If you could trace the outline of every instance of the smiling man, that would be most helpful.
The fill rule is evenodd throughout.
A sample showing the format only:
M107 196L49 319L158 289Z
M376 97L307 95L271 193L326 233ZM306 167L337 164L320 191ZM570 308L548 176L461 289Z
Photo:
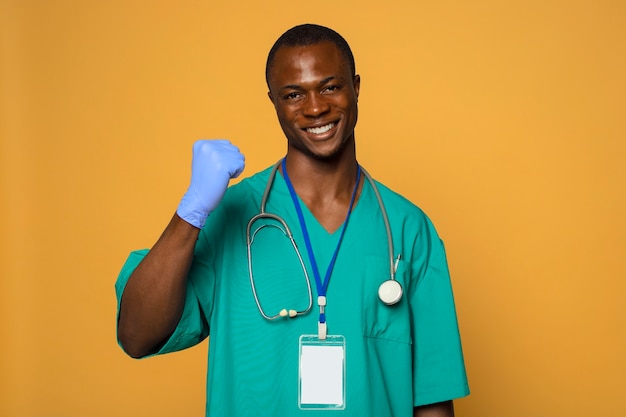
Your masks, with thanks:
M268 93L287 141L287 155L275 166L254 175L229 188L229 181L244 170L244 158L236 146L225 140L201 140L194 145L191 183L169 225L151 250L132 252L117 280L119 343L129 355L136 358L176 351L197 344L210 334L207 387L207 416L453 416L452 400L469 394L444 247L431 222L418 207L371 178L357 162L354 130L357 122L360 81L349 46L339 33L318 25L300 25L289 30L278 39L269 53L266 69Z

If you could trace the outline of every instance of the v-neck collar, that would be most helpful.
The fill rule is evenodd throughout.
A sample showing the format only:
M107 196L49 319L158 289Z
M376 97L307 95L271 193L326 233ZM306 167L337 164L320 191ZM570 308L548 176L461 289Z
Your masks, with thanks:
M335 240L340 234L344 223L341 223L335 231L330 232L321 224L301 198L297 195L307 227L312 236L323 237L329 243ZM363 178L363 185L360 194L354 203L351 215L351 223L362 224L363 211L362 206L367 206L367 202L362 201L369 201L372 197L371 185L367 178ZM291 201L289 191L283 175L277 170L273 186L270 193L279 192L281 196L285 198L285 209L292 213L295 220L297 223L297 217ZM346 233L350 232L351 228L349 224ZM269 200L271 200L271 194Z

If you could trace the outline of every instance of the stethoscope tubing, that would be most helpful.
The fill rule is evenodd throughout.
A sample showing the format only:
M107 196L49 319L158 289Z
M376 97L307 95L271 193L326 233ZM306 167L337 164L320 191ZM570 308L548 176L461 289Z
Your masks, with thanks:
M275 164L270 173L262 198L260 206L260 212L249 220L246 230L247 248L249 276L254 299L259 311L264 318L268 320L272 320L285 315L280 313L272 316L267 315L261 305L257 293L253 275L251 246L257 233L264 227L275 227L282 231L290 240L297 255L306 279L309 301L307 308L305 310L297 311L292 310L291 316L307 314L311 309L313 302L311 282L303 260L291 231L285 220L278 215L266 212L266 204L278 169L282 161L282 159ZM366 170L361 167L362 172L369 182L374 192L380 208L387 235L388 250L390 277L389 281L395 281L396 269L394 262L392 233L387 213L382 198L373 178ZM251 229L254 223L259 220L264 218L274 220L280 223L284 229L274 225L264 225L260 227L251 234Z
M257 233L264 227L274 227L282 231L290 241L298 258L306 279L309 302L307 308L301 311L296 311L296 315L300 315L308 313L311 309L313 304L312 288L307 270L294 238L290 229L286 222L280 216L270 213L265 213L264 211L252 217L248 223L246 232L247 240L247 246L248 264L249 276L254 298L260 312L265 319L272 320L282 316L280 313L272 316L267 315L261 305L258 295L256 291L256 287L253 276L251 247ZM265 218L272 219L279 222L285 229L281 229L274 225L264 225L255 230L252 234L250 232L251 228L256 221Z

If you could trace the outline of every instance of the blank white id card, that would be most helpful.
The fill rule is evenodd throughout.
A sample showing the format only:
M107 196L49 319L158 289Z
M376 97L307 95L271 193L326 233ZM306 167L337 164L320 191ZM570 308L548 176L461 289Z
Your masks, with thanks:
M298 401L300 409L310 409L341 410L345 409L345 390L346 372L345 349L345 336L327 336L325 340L320 340L317 335L301 335L299 342L299 380Z

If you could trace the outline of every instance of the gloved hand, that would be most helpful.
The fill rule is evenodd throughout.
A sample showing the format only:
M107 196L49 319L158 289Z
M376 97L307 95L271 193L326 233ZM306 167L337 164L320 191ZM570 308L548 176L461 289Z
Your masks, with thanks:
M244 157L236 146L232 145L229 140L199 140L193 144L192 173L191 182L177 209L177 214L185 221L198 228L203 228L207 217L217 206L224 195L231 178L236 178L244 169Z

